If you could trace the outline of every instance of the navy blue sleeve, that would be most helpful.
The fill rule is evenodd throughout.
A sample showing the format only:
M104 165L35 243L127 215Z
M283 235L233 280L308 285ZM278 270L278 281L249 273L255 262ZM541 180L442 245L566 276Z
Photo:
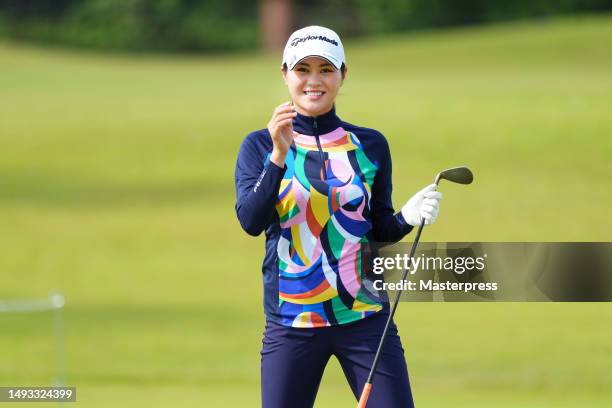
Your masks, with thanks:
M248 234L256 236L266 229L273 220L275 204L278 198L278 192L286 167L282 168L268 160L265 164L267 152L263 143L258 143L265 135L254 131L243 142L240 148L235 169L236 209L237 216L242 227Z
M382 134L378 134L379 138L376 144L377 146L378 170L372 187L371 206L371 214L373 226L373 236L376 241L394 243L400 240L414 228L406 222L401 212L394 214L392 199L392 165L390 151L388 143Z

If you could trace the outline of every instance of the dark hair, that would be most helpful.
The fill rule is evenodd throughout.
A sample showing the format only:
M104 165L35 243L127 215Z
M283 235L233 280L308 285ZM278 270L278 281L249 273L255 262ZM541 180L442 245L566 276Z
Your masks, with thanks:
M344 79L346 74L346 70L347 70L345 63L342 63L340 70L341 71L342 79ZM283 63L282 68L283 71L287 71L288 68L286 63Z

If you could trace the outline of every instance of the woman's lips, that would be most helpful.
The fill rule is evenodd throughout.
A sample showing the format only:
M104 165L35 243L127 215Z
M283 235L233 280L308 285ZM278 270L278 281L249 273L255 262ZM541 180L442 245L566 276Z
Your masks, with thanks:
M308 98L310 100L318 100L322 98L325 93L326 92L320 91L306 90L308 91L304 91L304 93Z

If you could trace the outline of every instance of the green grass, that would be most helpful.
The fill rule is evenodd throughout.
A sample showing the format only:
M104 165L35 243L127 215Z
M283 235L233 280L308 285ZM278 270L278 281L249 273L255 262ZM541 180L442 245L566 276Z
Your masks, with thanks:
M259 351L263 326L260 268L264 238L252 239L240 230L233 211L233 169L238 146L249 130L265 127L273 107L288 99L277 69L280 57L254 54L220 58L144 56L134 57L79 53L0 42L0 298L44 297L54 288L66 294L66 337L68 381L77 386L81 407L256 406L259 396ZM612 17L586 17L387 37L346 43L349 73L337 102L338 114L347 121L381 130L390 141L394 163L394 201L397 208L415 191L429 182L440 168L466 163L474 169L477 181L468 188L445 184L440 221L425 231L425 240L492 241L611 241L612 178ZM612 354L612 307L606 304L401 304L397 320L405 347L418 407L555 407L609 406L612 401L609 361ZM49 384L54 374L52 323L50 314L0 314L0 385ZM329 363L316 407L353 406L353 398L336 362Z

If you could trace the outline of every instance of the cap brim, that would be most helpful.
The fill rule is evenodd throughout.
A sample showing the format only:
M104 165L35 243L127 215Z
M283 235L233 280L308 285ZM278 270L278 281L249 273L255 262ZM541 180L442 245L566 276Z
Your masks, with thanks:
M327 56L318 54L310 54L302 57L295 62L292 66L288 67L290 71L291 70L299 63L305 59L311 57L317 57L325 60L334 66L337 70L341 70L342 63L340 62L334 62L334 59L331 58Z

